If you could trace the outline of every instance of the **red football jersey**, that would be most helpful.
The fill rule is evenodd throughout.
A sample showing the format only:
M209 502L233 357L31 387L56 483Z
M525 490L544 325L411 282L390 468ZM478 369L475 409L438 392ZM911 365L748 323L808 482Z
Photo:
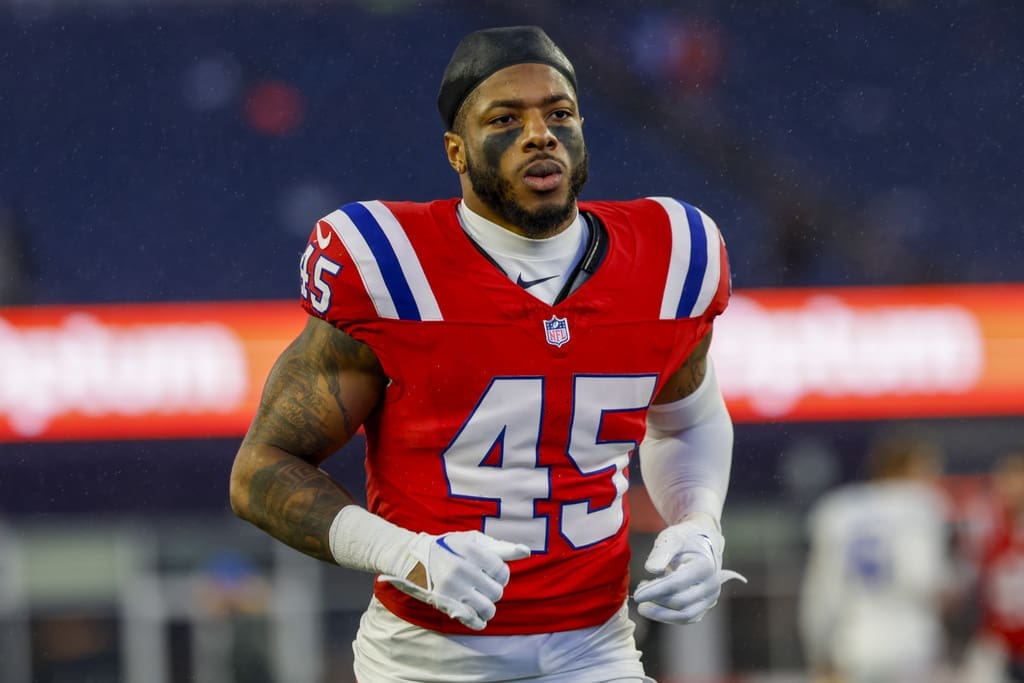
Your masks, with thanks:
M982 630L1003 641L1013 657L1017 659L1024 658L1024 528L1018 523L1015 529L1011 523L994 534L983 554L980 573L982 612Z
M548 306L514 283L476 248L457 221L457 199L420 203L361 202L347 205L318 221L301 262L304 308L372 347L390 380L382 404L366 423L368 509L404 528L433 534L470 529L531 547L533 556L510 563L511 579L484 633L504 635L568 630L602 624L624 603L628 584L628 462L645 432L646 409L664 382L683 362L729 300L730 278L724 243L714 223L695 208L670 198L654 198L625 202L584 202L579 210L597 217L607 236L604 258L583 284L560 303ZM376 584L376 596L396 615L419 626L450 633L474 633L444 614L386 584Z

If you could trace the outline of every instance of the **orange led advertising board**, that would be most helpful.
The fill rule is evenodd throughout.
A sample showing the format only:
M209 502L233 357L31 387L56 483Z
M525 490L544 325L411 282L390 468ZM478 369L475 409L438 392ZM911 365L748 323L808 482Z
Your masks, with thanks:
M712 353L722 389L735 422L748 422L1024 415L1024 285L936 286L736 291L727 312L716 323ZM205 303L23 307L0 309L0 441L240 437L246 430L272 362L301 329L306 315L294 302Z
M711 351L731 414L737 422L1024 415L1024 285L967 285L815 290L761 290L738 292L717 325Z
M262 384L275 358L300 331L307 316L297 304L277 302L204 303L57 307L28 307L0 309L0 440L65 440L224 437L243 435L257 406Z

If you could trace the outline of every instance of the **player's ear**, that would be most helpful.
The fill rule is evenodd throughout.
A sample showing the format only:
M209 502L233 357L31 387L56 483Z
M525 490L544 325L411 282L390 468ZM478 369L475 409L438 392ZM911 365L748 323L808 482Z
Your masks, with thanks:
M465 149L465 143L462 137L452 131L447 131L444 135L444 143L447 157L450 165L457 173L462 174L466 172L467 168Z

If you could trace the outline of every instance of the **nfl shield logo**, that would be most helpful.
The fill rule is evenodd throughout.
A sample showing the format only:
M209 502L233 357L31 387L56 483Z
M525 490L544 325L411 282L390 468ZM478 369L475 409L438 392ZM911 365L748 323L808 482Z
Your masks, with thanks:
M544 326L546 339L549 344L560 347L570 340L570 335L566 318L559 318L553 315L551 319L543 322Z

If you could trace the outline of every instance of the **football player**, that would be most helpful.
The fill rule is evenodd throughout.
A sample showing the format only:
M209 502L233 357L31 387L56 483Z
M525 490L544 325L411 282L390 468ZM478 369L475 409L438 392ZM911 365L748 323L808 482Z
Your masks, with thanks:
M646 681L627 612L628 558L627 466L638 446L643 475L667 527L657 538L645 567L653 575L634 591L640 614L669 623L695 622L718 601L722 581L737 575L722 569L721 513L730 475L733 429L708 354L713 321L727 306L731 283L724 242L715 223L697 208L674 198L576 202L588 172L576 73L563 52L537 27L509 27L476 31L460 41L444 73L438 97L447 160L461 183L461 197L425 203L366 201L346 204L316 223L300 262L302 304L310 316L305 329L277 360L231 473L231 503L237 514L312 557L379 575L353 647L359 681ZM367 509L318 468L363 426L366 434Z
M940 470L938 448L931 440L915 434L892 434L879 439L870 452L868 481L848 484L825 494L815 505L809 516L810 553L801 591L800 618L805 653L815 681L835 683L929 683L938 679L944 652L942 611L953 584L948 502L935 482Z
M978 568L977 590L980 601L980 622L967 650L963 679L979 683L1024 683L1024 450L1000 457L992 473L994 515L977 560Z

